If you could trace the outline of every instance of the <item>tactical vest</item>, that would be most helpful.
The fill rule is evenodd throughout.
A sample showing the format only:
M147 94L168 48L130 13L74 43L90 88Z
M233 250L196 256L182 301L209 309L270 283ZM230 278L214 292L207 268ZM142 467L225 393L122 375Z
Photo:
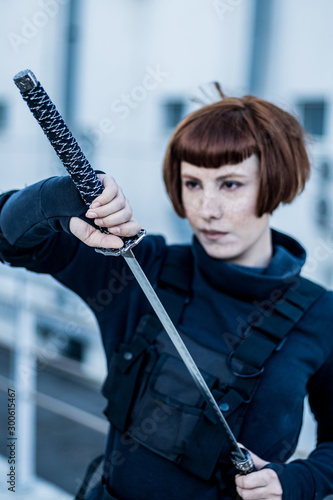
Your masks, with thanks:
M223 430L209 410L187 370L155 314L152 312L142 317L131 341L122 344L112 358L102 392L109 401L105 413L110 422L122 433L127 433L137 442L199 477L208 481L224 464L230 465L230 444ZM322 287L302 278L297 278L285 292L276 297L275 307L248 327L246 337L238 343L230 354L220 353L198 344L179 330L181 336L221 409L237 440L239 435L246 410L253 397L264 369L264 364L273 352L281 348L289 332L313 303L325 291ZM179 323L182 311L189 298L193 265L190 247L172 246L168 250L157 284L157 293L175 325Z
M155 314L153 310L142 317L131 340L121 344L112 357L102 392L108 401L105 414L112 425L121 432L152 451L176 463L185 470L205 480L216 477L222 489L226 486L225 476L230 474L230 444L223 430L209 410ZM239 436L247 408L252 399L265 369L265 363L274 351L281 349L288 334L309 308L324 292L324 288L302 277L296 277L287 290L277 295L274 307L247 327L245 337L235 343L234 350L228 354L219 353L197 343L178 329L181 336L215 398L236 438ZM189 300L193 270L193 257L189 247L175 246L168 247L155 290L177 328L184 307ZM90 477L101 460L101 455L88 469L84 482L76 498L82 500Z

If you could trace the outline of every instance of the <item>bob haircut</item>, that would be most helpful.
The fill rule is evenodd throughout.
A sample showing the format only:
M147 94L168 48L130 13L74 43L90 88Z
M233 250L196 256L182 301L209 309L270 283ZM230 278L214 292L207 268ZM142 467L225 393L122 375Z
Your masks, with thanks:
M167 192L179 217L186 217L182 202L181 192L180 163L184 161L199 167L214 168L229 164L237 164L254 154L258 156L260 168L259 189L256 210L258 218L267 213L272 213L280 203L289 203L303 190L310 173L310 166L305 144L303 128L292 115L271 103L254 96L245 96L241 98L225 97L221 94L223 98L217 102L205 106L191 113L180 122L170 139L164 159L163 176Z

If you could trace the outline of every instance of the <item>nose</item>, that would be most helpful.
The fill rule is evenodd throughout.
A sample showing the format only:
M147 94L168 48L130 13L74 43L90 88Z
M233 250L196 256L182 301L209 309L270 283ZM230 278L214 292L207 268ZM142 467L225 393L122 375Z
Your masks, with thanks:
M219 195L214 193L208 192L203 192L202 198L199 211L202 218L206 220L210 220L214 219L216 220L220 219L223 215L222 205L220 197Z

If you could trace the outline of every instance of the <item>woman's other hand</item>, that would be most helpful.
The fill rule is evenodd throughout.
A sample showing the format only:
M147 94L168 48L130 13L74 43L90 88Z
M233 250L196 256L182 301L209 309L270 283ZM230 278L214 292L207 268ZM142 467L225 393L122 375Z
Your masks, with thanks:
M282 500L282 495L283 493L280 481L275 471L269 468L263 469L269 462L265 461L250 451L248 450L252 458L257 471L246 475L236 475L236 479L235 479L237 491L240 496L243 500Z

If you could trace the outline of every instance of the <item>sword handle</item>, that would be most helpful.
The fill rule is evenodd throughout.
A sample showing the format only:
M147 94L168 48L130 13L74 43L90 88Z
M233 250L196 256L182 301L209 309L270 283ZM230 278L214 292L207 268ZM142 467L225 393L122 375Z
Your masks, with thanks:
M236 452L231 452L231 460L235 467L239 470L242 475L245 475L256 471L253 460L249 452L249 451L242 447L240 448L244 456L242 460Z
M24 70L14 76L14 82L19 89L23 98L27 104L30 110L44 132L67 171L71 177L83 200L89 207L94 199L103 192L103 186L63 119L48 95L31 70ZM138 243L146 234L145 230L141 230L135 237L121 237L125 245L120 249L98 249L98 251L107 255L121 255ZM100 229L104 232L108 232L106 230Z

